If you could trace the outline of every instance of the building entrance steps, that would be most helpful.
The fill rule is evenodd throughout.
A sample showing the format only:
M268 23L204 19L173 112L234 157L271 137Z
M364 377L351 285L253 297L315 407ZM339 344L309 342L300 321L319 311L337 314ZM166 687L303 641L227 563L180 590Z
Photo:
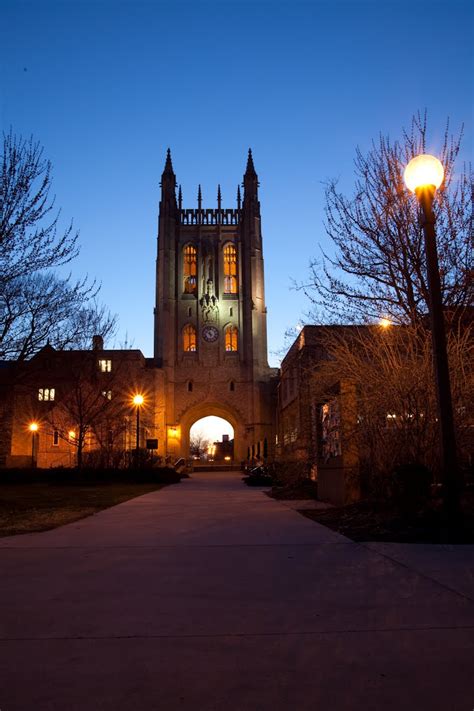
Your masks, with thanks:
M309 520L287 506L242 483L240 472L201 472L181 482L52 531L0 540L1 588L0 669L1 709L28 711L33 708L62 711L189 710L262 711L332 709L463 709L472 707L472 661L474 650L473 546L429 546L413 555L397 546L359 545Z

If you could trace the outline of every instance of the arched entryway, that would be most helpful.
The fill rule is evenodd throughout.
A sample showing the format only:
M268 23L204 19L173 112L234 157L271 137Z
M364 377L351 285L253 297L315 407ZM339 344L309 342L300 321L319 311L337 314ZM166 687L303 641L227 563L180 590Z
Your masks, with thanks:
M230 423L226 419L212 415L208 415L196 421L190 428L190 455L192 459L198 461L222 463L234 461L234 429Z
M223 434L233 434L234 443L233 446L233 461L238 462L245 460L245 453L247 449L247 441L245 428L243 423L237 415L229 408L218 403L204 403L191 408L181 416L179 425L180 435L180 449L182 457L187 458L190 456L190 433L193 425L204 418L211 416L225 420L229 428L221 432L221 441Z

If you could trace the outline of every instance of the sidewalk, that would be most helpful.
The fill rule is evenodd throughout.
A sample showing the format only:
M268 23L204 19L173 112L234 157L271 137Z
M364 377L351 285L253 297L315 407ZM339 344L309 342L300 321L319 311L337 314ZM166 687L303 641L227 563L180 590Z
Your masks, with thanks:
M423 546L392 544L357 544L301 516L283 503L269 499L261 490L244 487L238 473L201 473L181 483L130 501L54 531L1 539L0 710L5 711L261 711L390 710L470 711L474 706L474 546Z

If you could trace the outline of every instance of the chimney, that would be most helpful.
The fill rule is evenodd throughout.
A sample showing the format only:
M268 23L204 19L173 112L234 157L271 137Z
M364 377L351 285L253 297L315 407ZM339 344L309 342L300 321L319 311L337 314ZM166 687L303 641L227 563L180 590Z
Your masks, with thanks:
M103 341L103 337L100 335L94 335L92 338L92 347L94 351L104 350L103 349L104 345Z

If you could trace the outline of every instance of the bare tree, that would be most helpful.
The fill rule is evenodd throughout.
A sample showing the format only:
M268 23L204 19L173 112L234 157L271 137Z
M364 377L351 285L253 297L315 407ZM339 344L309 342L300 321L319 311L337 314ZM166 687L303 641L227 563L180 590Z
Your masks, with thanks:
M1 159L0 190L0 356L9 359L26 360L49 341L57 348L80 347L94 335L111 336L115 329L116 318L96 301L99 288L94 282L90 283L85 279L74 282L70 278L60 278L51 270L72 261L78 254L78 233L73 231L72 223L62 232L59 228L60 212L55 210L54 199L51 195L51 163L44 158L41 146L31 138L27 141L17 137L11 132L3 135L3 151Z
M73 232L72 222L61 234L58 230L59 211L55 211L54 198L50 196L51 186L51 163L43 157L43 148L31 138L28 141L17 137L11 132L3 135L3 152L1 161L0 224L0 280L2 285L20 277L25 277L42 270L68 263L78 254L77 240L79 234Z
M352 197L346 197L338 189L336 180L326 186L326 231L334 247L334 253L322 252L322 257L312 261L310 280L301 286L310 298L315 309L324 313L327 320L338 323L372 322L383 315L396 323L418 323L427 315L429 301L425 267L424 243L416 199L407 191L403 179L404 168L411 158L427 151L427 129L426 115L413 117L410 131L403 131L401 141L392 142L382 135L365 156L358 148L355 157L356 184ZM454 170L461 144L462 132L455 138L450 137L448 124L439 157L444 166L445 180L435 197L436 227L444 304L450 312L456 314L473 301L472 261L473 209L473 181L470 169Z
M192 455L200 457L206 453L211 442L205 434L203 430L194 430L190 438L190 451Z
M439 438L430 342L423 328L408 325L386 329L380 327L343 329L327 329L323 342L328 357L312 373L313 395L318 402L331 397L332 387L336 381L346 380L356 385L357 394L357 426L351 436L355 438L359 449L362 468L375 485L384 482L397 465L422 464L436 474L439 468ZM474 351L471 328L465 326L450 330L448 344L458 449L461 462L467 467L472 456L472 432L474 392Z
M105 306L99 304L96 299L97 290L94 285L87 285L85 280L73 284L68 280L59 279L52 273L38 273L26 278L19 278L9 281L0 292L0 346L2 358L22 361L29 358L48 342L57 349L76 348L86 348L90 343L93 335L101 335L104 339L113 334L116 327L116 317L111 314Z
M126 367L115 360L113 371L104 373L98 367L96 351L73 352L67 362L63 362L60 375L59 392L57 400L44 417L52 429L58 432L59 437L73 445L77 452L77 467L82 468L84 450L87 443L93 439L100 449L107 449L116 445L118 440L123 438L127 425L127 417L131 407L124 397L124 380L126 376ZM71 431L75 433L72 438Z

